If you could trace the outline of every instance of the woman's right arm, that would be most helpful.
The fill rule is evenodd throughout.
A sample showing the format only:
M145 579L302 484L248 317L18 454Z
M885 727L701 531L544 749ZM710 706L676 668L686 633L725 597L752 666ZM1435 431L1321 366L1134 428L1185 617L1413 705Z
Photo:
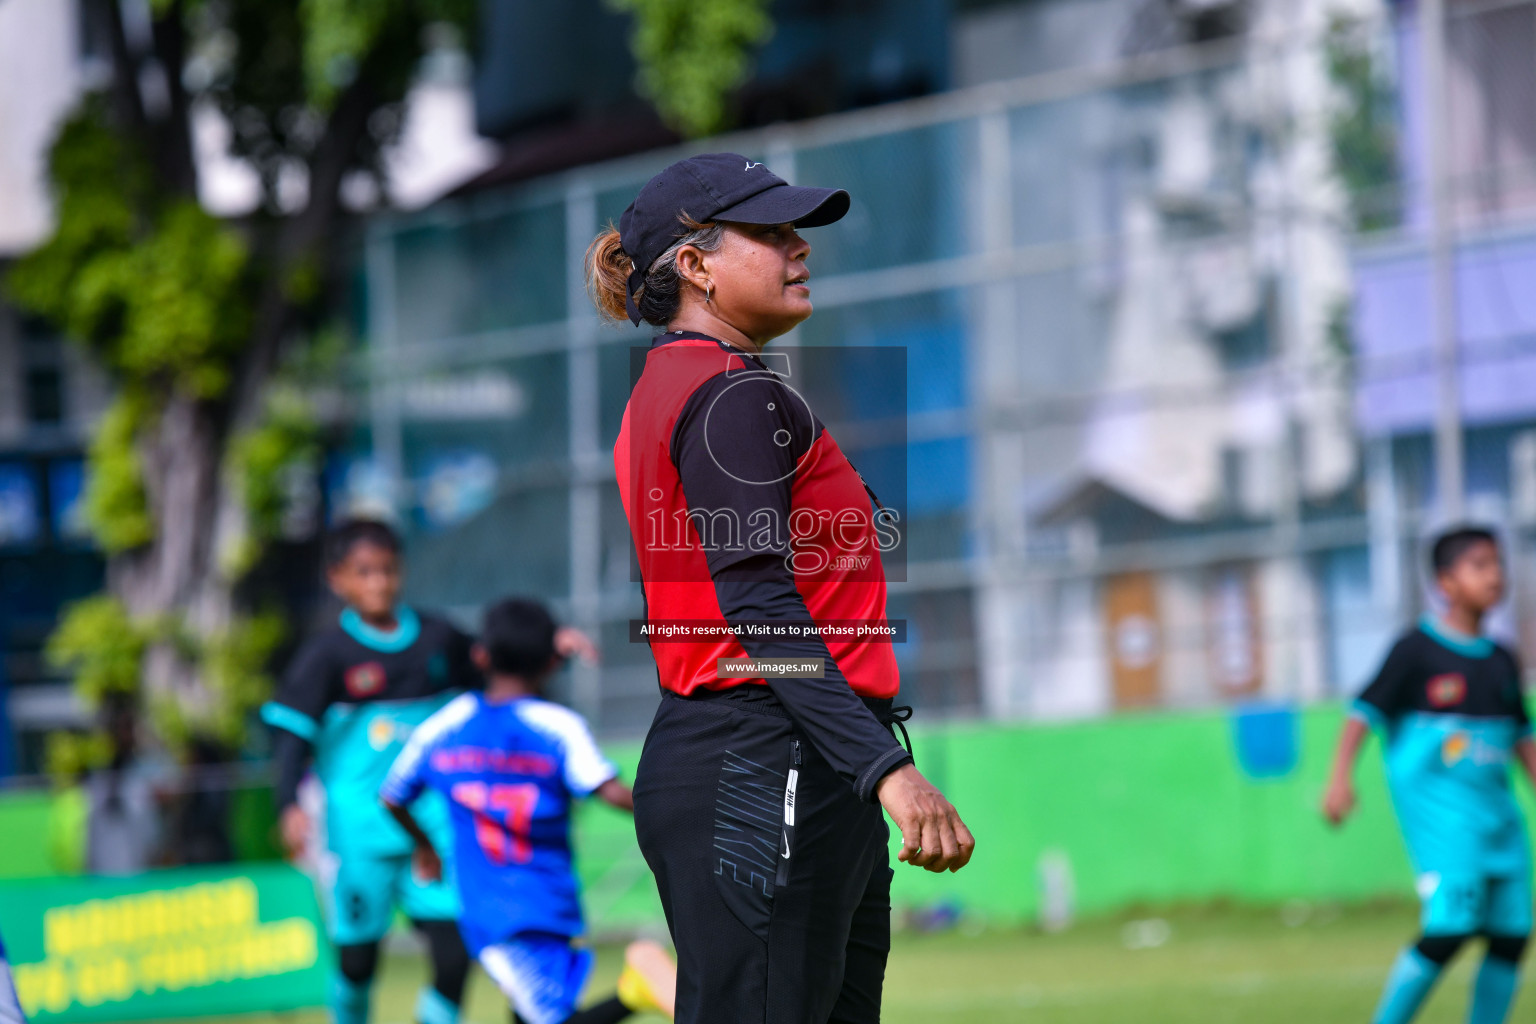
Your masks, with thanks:
M741 634L737 639L749 657L819 661L824 667L822 676L770 677L765 681L816 749L865 801L875 801L875 786L896 767L911 762L911 756L853 691L821 637L763 639ZM730 624L770 621L811 622L811 617L782 558L765 554L736 563L712 574L723 618Z
M862 800L879 800L899 829L904 843L897 859L932 871L957 870L968 862L976 842L950 802L916 768L911 757L853 692L819 636L804 640L757 641L744 637L739 640L750 657L821 658L826 668L823 678L769 678L768 685L815 747L854 788ZM714 575L716 590L726 622L778 619L810 621L809 613L782 558L760 555Z
M801 400L766 372L741 375L721 374L701 384L688 399L674 427L669 450L691 513L711 534L702 540L709 573L723 618L732 625L768 621L812 622L788 561L793 482L799 461L814 442L818 426ZM820 636L761 638L742 630L737 638L749 657L820 661L823 675L765 679L807 739L863 800L874 802L876 783L911 757L851 688ZM746 529L754 522L776 523L776 528L753 536L768 538L748 547ZM724 544L715 532L718 522L735 531Z

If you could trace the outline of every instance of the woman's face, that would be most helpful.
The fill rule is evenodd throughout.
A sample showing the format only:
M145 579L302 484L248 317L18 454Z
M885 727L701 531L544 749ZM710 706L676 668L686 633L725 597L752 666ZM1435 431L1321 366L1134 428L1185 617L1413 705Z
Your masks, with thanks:
M712 313L759 343L784 334L809 317L813 311L808 284L809 273L805 263L811 247L790 224L760 226L729 223L717 251L705 255L702 261L706 279L711 286Z

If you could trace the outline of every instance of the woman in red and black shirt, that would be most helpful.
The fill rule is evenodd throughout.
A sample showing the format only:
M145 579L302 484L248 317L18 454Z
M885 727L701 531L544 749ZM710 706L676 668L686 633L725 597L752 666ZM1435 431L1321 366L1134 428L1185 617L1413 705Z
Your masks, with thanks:
M675 163L647 183L614 230L596 238L588 254L589 285L604 315L662 326L627 404L614 464L639 561L663 699L646 742L635 784L637 834L658 885L679 957L678 1022L877 1022L889 939L890 871L882 804L902 832L901 860L934 871L957 870L969 860L975 841L949 802L918 772L890 729L899 679L890 641L830 630L884 625L886 594L879 552L889 526L877 521L863 482L802 397L760 357L761 348L811 315L805 242L795 229L832 223L849 209L846 191L789 186L758 163L734 154L706 154ZM745 677L722 674L720 658L798 661Z

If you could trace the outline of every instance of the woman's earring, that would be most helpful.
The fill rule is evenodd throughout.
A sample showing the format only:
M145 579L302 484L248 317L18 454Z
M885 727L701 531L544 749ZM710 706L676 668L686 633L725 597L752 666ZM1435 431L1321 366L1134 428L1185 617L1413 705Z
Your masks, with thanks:
M706 303L708 304L712 302L712 282L706 282Z

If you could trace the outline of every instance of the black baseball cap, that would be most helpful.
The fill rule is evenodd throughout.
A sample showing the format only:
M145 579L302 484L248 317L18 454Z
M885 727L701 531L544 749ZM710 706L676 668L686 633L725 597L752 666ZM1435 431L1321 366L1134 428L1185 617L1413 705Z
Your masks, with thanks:
M685 232L681 220L684 215L698 222L721 221L759 225L791 223L799 227L823 226L841 219L848 211L851 199L846 190L789 185L762 164L735 153L712 153L693 156L670 165L650 180L622 215L619 224L621 246L636 266L628 281L626 308L631 321L638 325L641 319L635 299L653 262Z

